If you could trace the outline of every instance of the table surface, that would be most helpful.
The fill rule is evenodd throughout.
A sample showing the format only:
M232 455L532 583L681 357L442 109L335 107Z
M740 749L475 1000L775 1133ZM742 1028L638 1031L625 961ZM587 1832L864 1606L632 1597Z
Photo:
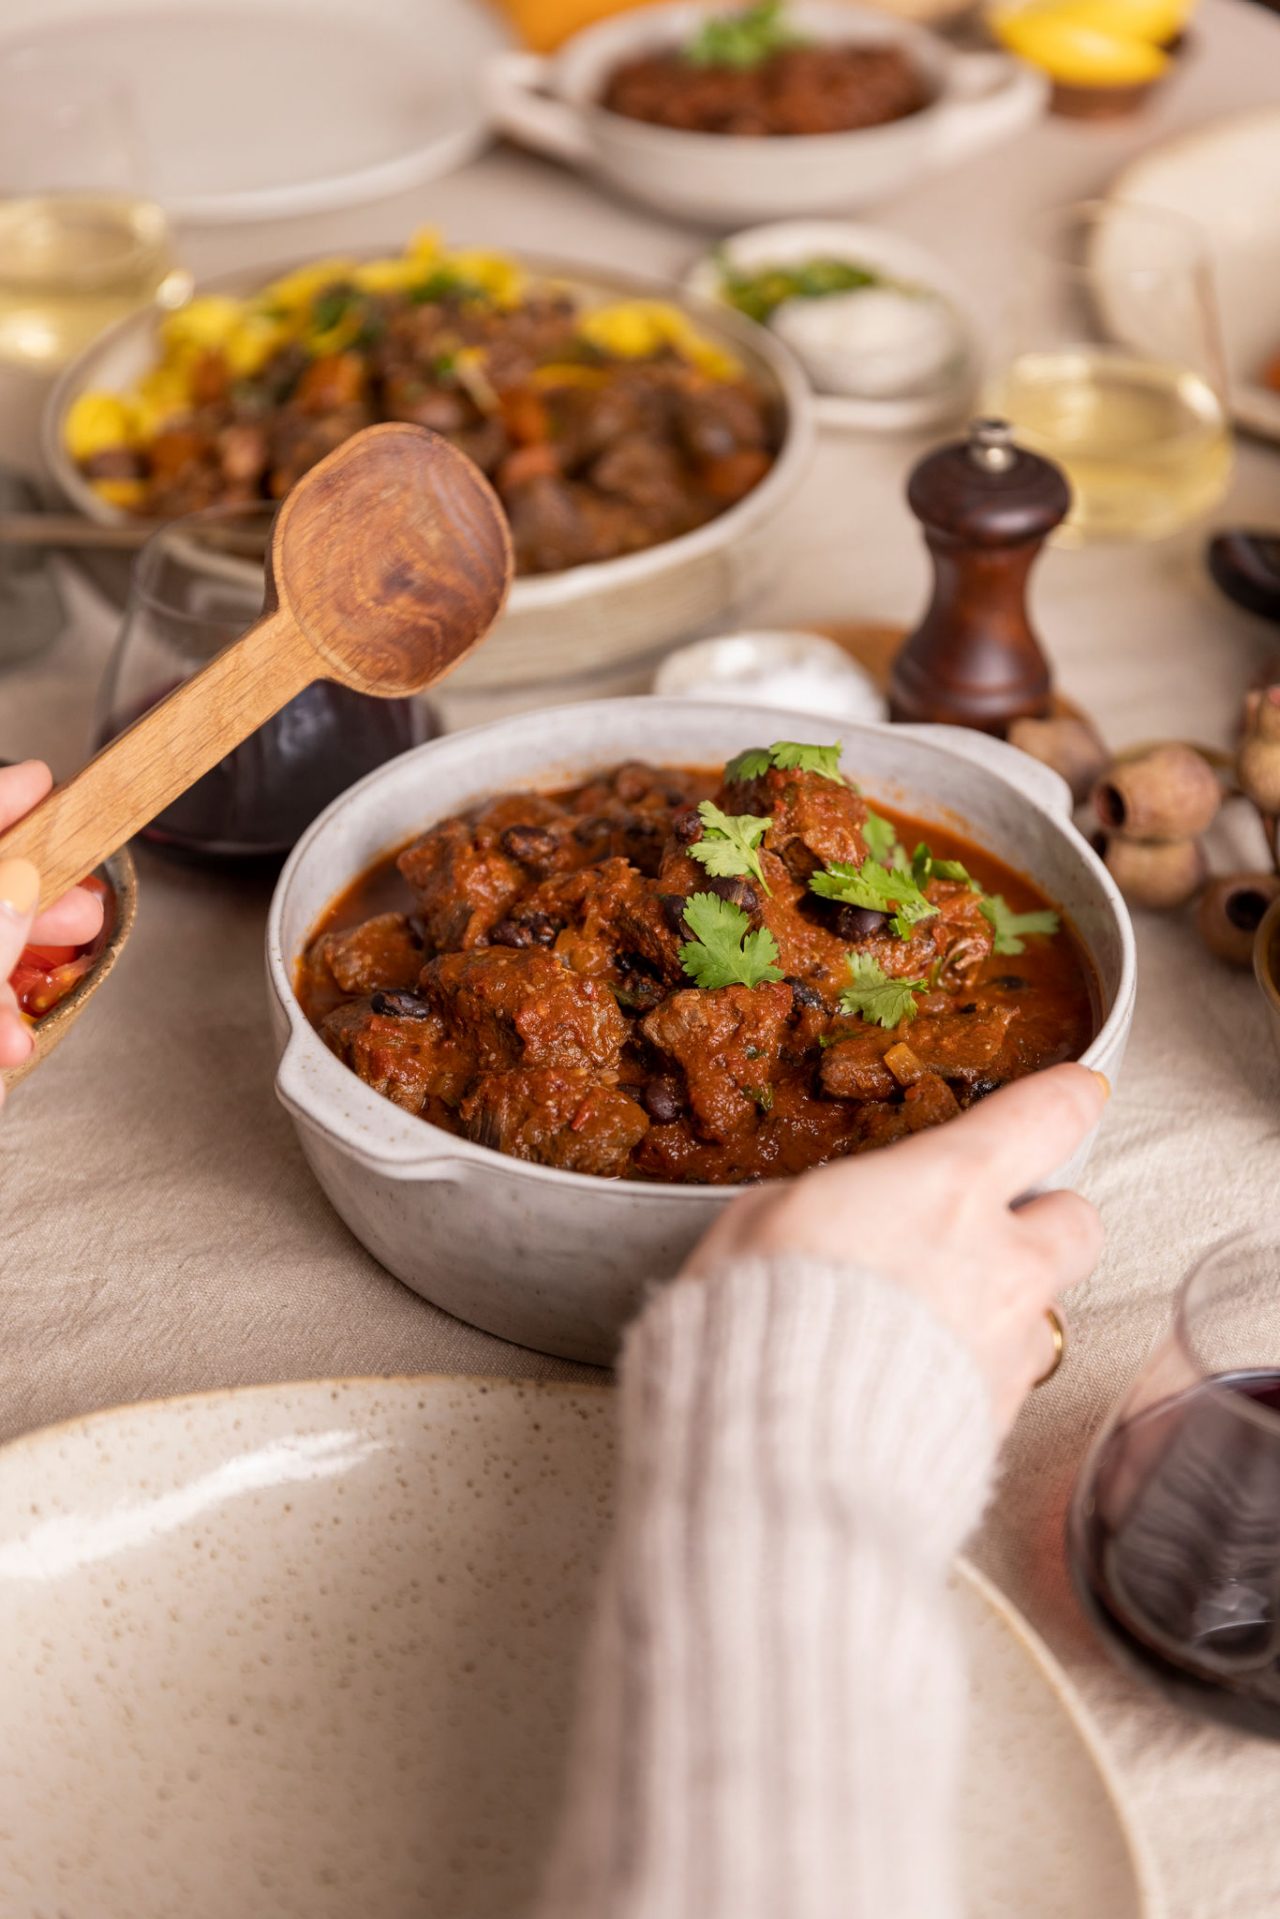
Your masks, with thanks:
M591 1378L590 1371L503 1344L437 1312L385 1275L326 1207L275 1099L260 948L268 888L170 866L142 852L139 927L118 972L73 1039L17 1094L0 1130L0 1436L114 1403L245 1383L316 1376L434 1371ZM1069 1594L1061 1546L1063 1511L1086 1439L1167 1320L1171 1290L1197 1252L1232 1227L1274 1216L1280 1172L1280 1081L1253 983L1215 967L1184 922L1139 918L1140 995L1131 1048L1086 1185L1107 1221L1108 1248L1096 1276L1072 1298L1069 1362L1021 1418L975 1555L1049 1639L1098 1715L1176 1919L1234 1919L1280 1906L1273 1812L1280 1794L1280 1750L1191 1724L1110 1669ZM1036 578L1035 609L1066 688L1097 716L1113 744L1176 734L1226 742L1245 686L1277 645L1264 626L1218 601L1205 579L1201 531L1152 548L1050 553ZM1238 0L1204 0L1192 56L1140 119L1096 126L1056 121L930 182L877 217L938 251L994 309L1016 263L1016 230L1031 209L1099 191L1130 154L1172 131L1276 98L1280 21ZM701 247L698 233L669 228L548 164L499 148L456 176L375 206L322 218L183 235L184 253L198 273L401 238L426 221L461 239L673 274ZM754 624L826 619L909 620L922 604L925 559L901 493L918 441L828 435L802 492L773 533L780 566L774 591L744 612ZM69 629L39 661L0 676L0 756L45 755L63 775L79 764L114 623L84 590L72 588ZM1280 449L1245 443L1220 521L1267 523L1280 517ZM36 394L10 381L0 391L0 455L14 459L29 449Z

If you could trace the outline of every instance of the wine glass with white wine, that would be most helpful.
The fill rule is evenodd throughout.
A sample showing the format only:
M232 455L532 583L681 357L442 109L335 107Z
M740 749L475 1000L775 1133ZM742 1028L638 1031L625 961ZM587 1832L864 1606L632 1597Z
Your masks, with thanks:
M123 82L32 49L19 49L0 59L0 361L38 371L56 369L123 314L154 300L165 306L180 305L190 291L190 277L174 264L166 215L146 191L146 161L133 99Z
M1074 204L1034 223L1018 262L1018 284L1008 304L1004 360L988 390L988 409L1012 422L1021 441L1062 465L1071 483L1074 506L1059 536L1070 541L1160 538L1199 518L1222 497L1230 477L1233 457L1217 311L1208 252L1195 225L1170 213L1120 201Z

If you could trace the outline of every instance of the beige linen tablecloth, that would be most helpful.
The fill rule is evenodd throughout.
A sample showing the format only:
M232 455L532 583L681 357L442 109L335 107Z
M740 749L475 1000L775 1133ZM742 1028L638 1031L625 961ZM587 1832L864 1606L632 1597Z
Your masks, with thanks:
M124 1400L313 1375L457 1370L552 1377L589 1374L479 1334L402 1290L353 1241L314 1186L274 1097L260 949L267 888L165 864L143 852L138 931L117 975L72 1040L15 1098L0 1130L0 1435ZM1071 1349L1065 1370L1030 1406L1016 1433L977 1555L1052 1642L1097 1713L1175 1919L1260 1919L1280 1912L1280 1750L1194 1726L1109 1668L1065 1586L1062 1513L1086 1438L1167 1319L1171 1290L1194 1254L1227 1229L1280 1211L1280 1075L1251 983L1211 964L1184 923L1140 920L1140 996L1132 1045L1086 1185L1107 1220L1108 1250L1095 1279L1071 1301ZM1152 549L1050 554L1037 578L1036 609L1066 686L1095 712L1116 744L1171 734L1226 741L1244 685L1280 639L1212 595L1195 535ZM1134 149L1173 130L1280 95L1280 22L1238 0L1206 0L1193 59L1142 120L1101 127L1052 122L1005 150L958 168L883 211L882 220L934 247L995 306L1017 259L1011 235L1027 210L1096 191ZM500 150L453 178L392 202L326 219L190 235L185 250L198 272L403 237L418 222L437 221L456 237L674 273L699 245L548 166ZM779 579L768 602L742 610L755 622L828 618L908 619L919 608L926 569L901 488L916 443L829 435L807 486L775 533ZM38 663L0 676L0 755L46 754L63 774L79 763L114 621L78 590L69 631ZM1280 450L1244 445L1224 520L1280 523ZM11 385L0 394L4 458L29 447L32 398Z

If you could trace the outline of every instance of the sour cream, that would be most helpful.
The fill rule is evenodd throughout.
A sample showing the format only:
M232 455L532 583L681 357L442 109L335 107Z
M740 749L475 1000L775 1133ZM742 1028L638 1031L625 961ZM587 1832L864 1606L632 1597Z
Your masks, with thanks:
M928 291L909 292L887 287L871 287L814 298L786 300L771 316L771 328L791 347L823 390L863 397L893 397L936 385L949 376L963 347L958 321L947 300Z

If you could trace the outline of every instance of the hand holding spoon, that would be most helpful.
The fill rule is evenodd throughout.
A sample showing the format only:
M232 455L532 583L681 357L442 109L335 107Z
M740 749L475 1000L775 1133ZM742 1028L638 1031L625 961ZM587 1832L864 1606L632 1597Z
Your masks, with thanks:
M141 717L0 840L0 860L23 856L40 868L44 904L57 898L184 792L312 681L323 678L379 698L405 697L437 682L477 645L501 610L512 576L511 540L496 496L476 467L449 443L419 426L391 423L365 429L327 456L295 485L276 517L267 562L267 590L263 618L190 680Z

